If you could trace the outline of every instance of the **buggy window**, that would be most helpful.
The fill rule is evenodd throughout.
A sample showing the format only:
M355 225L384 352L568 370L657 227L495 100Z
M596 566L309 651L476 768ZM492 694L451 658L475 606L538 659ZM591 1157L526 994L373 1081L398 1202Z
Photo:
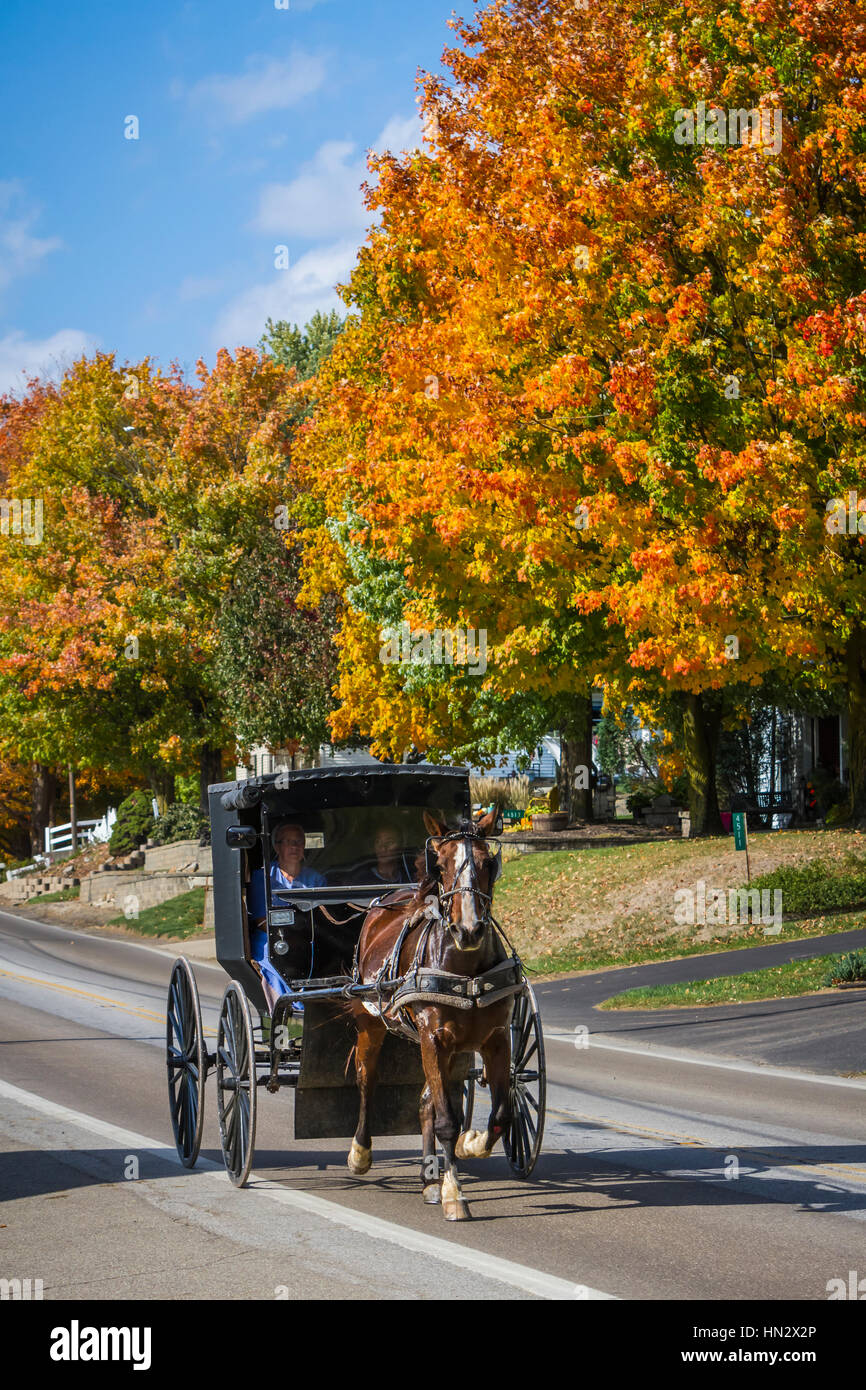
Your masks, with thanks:
M306 846L302 868L323 876L327 887L381 887L420 881L427 830L424 824L422 808L349 807L324 810L315 815L315 829L306 824L312 818L301 815L282 817L278 822L289 820L304 827Z

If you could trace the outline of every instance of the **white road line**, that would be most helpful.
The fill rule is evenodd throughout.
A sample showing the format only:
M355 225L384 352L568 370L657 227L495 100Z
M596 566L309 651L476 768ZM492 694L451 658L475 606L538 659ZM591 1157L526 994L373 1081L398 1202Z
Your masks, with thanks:
M587 1043L582 1042L577 1050L584 1051L587 1047L610 1051L639 1054L646 1058L714 1068L845 1088L866 1089L866 1081L849 1078L776 1067L772 1064L754 1063L729 1059L713 1054L693 1053L683 1050L647 1044L602 1041L600 1035L590 1034ZM550 1030L543 1030L544 1040L556 1043L566 1043L576 1046L574 1033L566 1033Z
M579 1283L565 1280L535 1269L363 1213L314 1195L290 1190L271 1180L256 1179L252 1190L283 1205L347 1228L373 1239L388 1242L410 1252L435 1258L443 1262L549 1300L616 1300L615 1296ZM160 1142L50 1101L38 1095L0 1080L0 1096L67 1124L73 1124L124 1149L152 1152L180 1166L175 1150ZM212 1173L222 1172L219 1164L200 1158L198 1167Z

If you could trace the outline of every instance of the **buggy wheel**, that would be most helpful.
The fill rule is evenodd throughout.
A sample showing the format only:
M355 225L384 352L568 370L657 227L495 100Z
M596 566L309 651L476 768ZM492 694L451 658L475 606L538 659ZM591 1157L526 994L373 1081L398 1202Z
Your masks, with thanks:
M532 1173L541 1149L545 1118L546 1096L545 1058L540 1016L533 991L527 982L522 993L515 997L511 1021L511 1049L510 1122L504 1138L505 1153L511 1170L516 1176L526 1178Z
M192 1168L197 1160L201 1144L204 1108L204 1092L207 1066L204 1048L202 1019L198 991L193 971L186 957L179 957L173 965L168 992L166 1030L166 1060L171 1119L178 1156L185 1167Z
M477 1056L472 1056L472 1064L462 1085L462 1099L463 1119L461 1128L463 1132L470 1130L474 1109L476 1084Z
M224 993L218 1024L216 1063L218 1113L222 1149L225 1166L233 1184L240 1187L246 1184L253 1158L256 1116L256 1064L251 1013L246 996L237 982L231 980Z

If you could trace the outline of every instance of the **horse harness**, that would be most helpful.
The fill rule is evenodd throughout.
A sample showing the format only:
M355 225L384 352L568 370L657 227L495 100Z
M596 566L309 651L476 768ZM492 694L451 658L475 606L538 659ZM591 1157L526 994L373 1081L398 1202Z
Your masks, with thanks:
M365 1002L364 1007L380 1018L391 1033L418 1041L417 1029L405 1010L409 1004L441 1004L461 1009L484 1008L505 997L521 992L524 985L523 966L514 952L510 958L496 964L480 975L469 977L423 963L434 924L441 919L438 900L431 897L410 916L405 919L395 943L372 982L377 992L377 1003ZM400 955L409 932L423 924L411 965L404 975L398 975ZM357 950L353 971L353 983L361 983ZM492 916L489 921L504 940L504 932Z

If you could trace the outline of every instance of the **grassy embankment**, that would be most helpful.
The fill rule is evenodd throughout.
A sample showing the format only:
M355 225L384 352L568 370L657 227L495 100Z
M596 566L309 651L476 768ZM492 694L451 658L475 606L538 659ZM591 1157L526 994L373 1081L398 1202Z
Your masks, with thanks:
M694 1007L753 1002L833 991L833 986L841 979L847 979L866 990L866 952L853 952L844 956L824 955L805 960L787 962L775 967L706 980L632 989L605 1000L599 1007L603 1009L642 1009Z
M126 927L142 935L158 937L175 937L184 939L200 934L203 930L205 887L198 887L153 907L144 909L135 918L122 916L112 919L108 925Z
M804 915L767 932L763 922L677 923L677 890L695 890L700 880L708 890L745 887L745 855L734 850L731 837L703 840L669 840L640 845L593 848L516 856L508 861L496 894L496 915L531 970L545 974L569 973L753 946L866 927L866 911L843 913L840 909L866 900L866 835L853 830L779 832L754 837L750 843L753 888L782 889L782 912Z

